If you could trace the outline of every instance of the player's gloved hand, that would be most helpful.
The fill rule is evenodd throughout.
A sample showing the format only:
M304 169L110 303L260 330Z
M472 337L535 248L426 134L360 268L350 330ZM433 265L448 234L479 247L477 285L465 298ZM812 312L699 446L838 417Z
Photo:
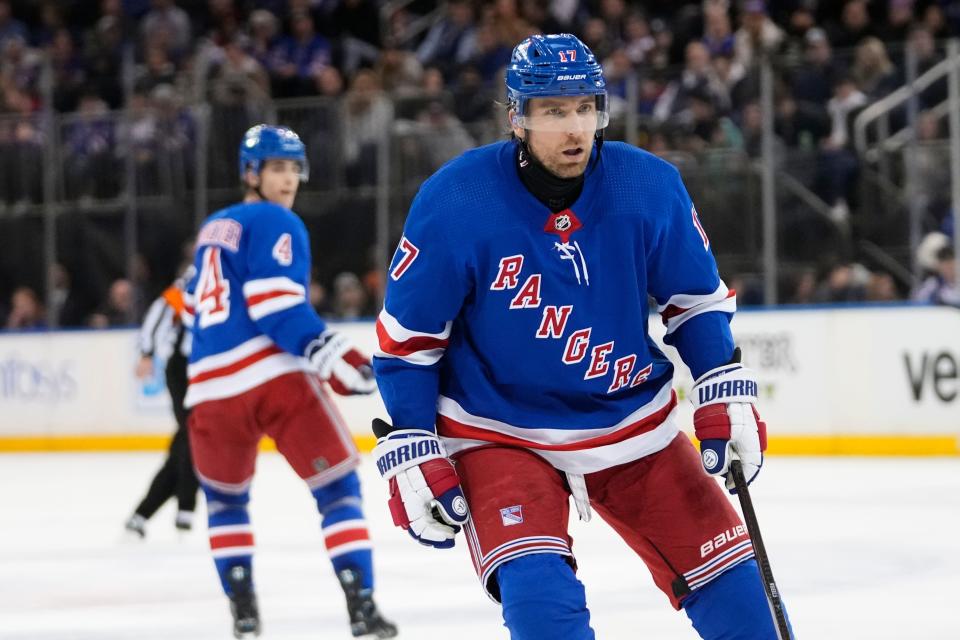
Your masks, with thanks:
M348 338L337 332L327 330L307 345L304 355L312 363L321 379L327 382L335 392L341 395L369 394L374 392L377 388L370 360L354 348Z
M468 507L459 483L459 478L440 441L435 434L427 430L394 428L383 420L374 419L373 430L378 439L373 455L382 477L389 481L389 507L395 524L407 530L412 537L422 544L438 548L453 548L455 535L469 519Z
M758 386L754 373L740 364L740 349L736 348L732 362L703 374L695 383L691 393L691 400L695 407L694 420L695 433L700 442L701 460L708 474L726 477L726 486L731 493L736 493L735 486L729 470L731 460L740 459L744 475L748 485L756 477L763 463L763 452L766 448L766 425L760 418L755 407L758 394Z

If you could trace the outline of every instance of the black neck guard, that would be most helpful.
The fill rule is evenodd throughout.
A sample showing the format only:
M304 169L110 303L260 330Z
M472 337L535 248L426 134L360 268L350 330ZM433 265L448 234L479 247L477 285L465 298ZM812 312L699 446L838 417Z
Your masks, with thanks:
M561 178L553 174L534 157L524 142L518 140L516 161L519 176L526 188L540 201L554 213L567 209L574 203L581 193L584 182L584 174L573 178Z

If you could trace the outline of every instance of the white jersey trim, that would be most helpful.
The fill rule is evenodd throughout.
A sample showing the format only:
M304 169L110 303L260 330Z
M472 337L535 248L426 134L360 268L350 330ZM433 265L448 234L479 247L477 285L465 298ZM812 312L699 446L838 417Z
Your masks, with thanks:
M255 321L273 313L279 312L301 304L305 303L305 297L292 294L284 294L284 295L266 300L255 304L248 307L248 313L251 319Z
M548 445L569 444L610 434L635 423L663 409L672 399L672 386L666 382L653 398L617 423L608 427L585 429L524 428L511 425L507 423L469 413L457 401L442 395L438 396L438 413L463 424Z
M293 307L306 301L306 294L304 286L286 277L270 277L246 282L243 286L243 293L247 301L249 316L256 321L267 315Z
M426 366L433 365L443 357L448 342L452 327L452 321L446 321L444 330L438 333L417 332L406 328L384 308L379 315L377 323L378 343L379 347L374 355L383 358L397 358L412 364Z
M309 372L309 366L306 360L285 352L280 352L268 356L234 373L189 385L184 402L185 407L190 408L202 402L230 397L243 393L279 376L293 372Z
M452 327L452 321L447 321L444 330L438 333L418 332L406 328L393 316L384 307L379 314L378 318L392 339L398 342L402 342L419 337L425 337L434 338L440 340L445 340L449 338Z
M236 346L226 351L211 355L189 364L187 370L188 378L193 378L200 374L231 365L253 354L274 344L270 338L264 335L259 335Z
M401 356L388 353L378 349L374 353L374 357L389 358L396 358L412 364L428 366L437 363L443 356L446 349L434 349L417 352L409 355Z
M680 432L677 422L677 410L675 407L660 425L652 430L613 444L586 449L566 451L555 451L532 448L526 448L541 457L554 467L566 473L581 474L593 473L656 453L667 447ZM453 456L473 448L491 445L491 442L481 440L441 437L449 456Z
M665 304L658 305L657 309L663 318L667 328L666 333L670 334L688 320L703 313L717 311L731 314L736 312L736 295L728 289L722 279L714 292L705 295L685 294L677 294L670 297Z

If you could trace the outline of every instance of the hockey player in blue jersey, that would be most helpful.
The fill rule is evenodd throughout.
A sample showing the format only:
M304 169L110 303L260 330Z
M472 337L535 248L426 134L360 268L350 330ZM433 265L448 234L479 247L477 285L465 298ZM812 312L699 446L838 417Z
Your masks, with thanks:
M243 202L213 213L199 230L195 260L197 274L188 285L185 300L187 321L192 325L193 345L187 372L189 383L185 404L192 409L188 431L196 469L207 501L209 537L217 571L231 604L236 638L250 638L260 634L260 620L252 576L253 535L247 507L258 445L263 435L272 436L278 449L310 489L321 516L325 546L346 597L352 635L387 639L397 635L396 627L381 616L371 596L374 584L371 544L361 505L360 485L355 469L360 459L350 433L322 385L324 381L339 394L369 394L376 389L368 359L352 348L344 337L328 329L306 300L311 262L306 226L291 209L300 183L309 175L304 145L292 130L260 124L246 132L239 149L240 177L247 191Z
M375 420L377 465L388 484L394 521L422 544L449 548L462 527L482 587L501 609L513 640L585 640L594 638L567 528L571 495L582 520L599 513L643 560L657 585L677 609L683 609L702 638L753 640L776 638L748 534L725 494L707 473L727 478L731 459L740 459L748 480L754 480L763 461L765 426L756 413L757 385L754 375L740 364L729 326L736 299L720 279L706 234L675 167L627 144L602 141L608 116L603 70L587 47L571 35L530 36L515 48L505 77L513 139L472 150L447 164L423 184L413 203L389 275L385 305L378 319L379 350L373 360L377 381L393 424ZM665 342L675 347L697 381L692 391L701 456L677 425L672 365L647 333L649 295L667 328Z

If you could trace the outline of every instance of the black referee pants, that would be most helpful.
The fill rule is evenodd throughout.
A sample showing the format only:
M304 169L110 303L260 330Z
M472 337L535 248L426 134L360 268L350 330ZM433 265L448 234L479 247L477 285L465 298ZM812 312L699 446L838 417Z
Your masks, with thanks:
M187 428L187 420L189 413L183 405L187 387L186 358L176 350L168 361L165 372L167 385L172 401L174 414L178 426L171 442L166 460L153 479L146 495L134 512L148 519L171 497L177 497L179 511L194 511L199 485L194 471L190 449Z

